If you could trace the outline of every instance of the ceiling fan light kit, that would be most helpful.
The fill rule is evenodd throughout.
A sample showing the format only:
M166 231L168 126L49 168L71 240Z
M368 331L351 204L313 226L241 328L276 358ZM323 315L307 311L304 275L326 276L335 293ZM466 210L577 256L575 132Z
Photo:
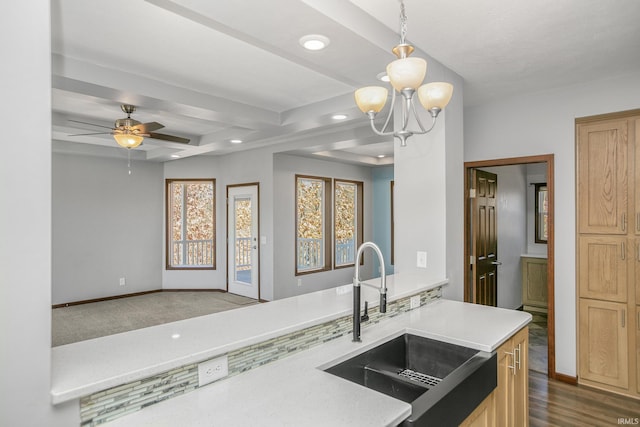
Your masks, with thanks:
M123 104L120 109L127 114L126 118L116 120L112 129L105 126L74 120L69 120L75 122L110 129L110 132L103 132L71 135L71 136L111 134L119 146L130 149L140 146L145 138L155 139L186 144L190 142L190 139L165 134L161 134L153 132L164 127L161 123L155 122L142 123L136 120L131 118L131 114L136 110L135 106L127 104Z
M391 50L398 58L387 65L386 73L393 89L390 108L384 124L379 131L373 122L377 114L384 108L388 95L387 88L379 86L370 86L361 88L355 91L355 100L360 110L368 116L372 128L375 133L382 136L393 136L399 139L402 146L406 146L406 141L412 134L425 134L433 129L438 115L448 104L453 94L453 86L446 82L435 82L422 85L427 69L427 62L421 58L409 57L415 48L405 42L406 34L406 23L407 19L403 2L400 1L400 43ZM402 96L401 129L396 131L386 131L393 116L396 96L396 92ZM428 128L423 125L419 117L413 98L416 91L421 105L428 111L432 119L432 123ZM419 126L419 130L408 130L408 124L411 114Z

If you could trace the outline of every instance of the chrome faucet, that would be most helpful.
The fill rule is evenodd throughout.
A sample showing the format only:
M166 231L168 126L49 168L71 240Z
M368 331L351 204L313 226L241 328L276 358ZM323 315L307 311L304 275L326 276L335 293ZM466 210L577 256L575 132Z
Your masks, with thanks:
M361 281L359 272L360 266L360 260L365 248L369 247L374 250L378 257L381 268L381 283L378 289L380 293L380 300L379 309L380 313L386 313L387 297L385 266L383 256L379 247L374 242L364 242L358 249L355 262L355 269L353 283L353 342L360 342L361 328L360 305L361 289L361 285L367 285L375 288L375 286Z

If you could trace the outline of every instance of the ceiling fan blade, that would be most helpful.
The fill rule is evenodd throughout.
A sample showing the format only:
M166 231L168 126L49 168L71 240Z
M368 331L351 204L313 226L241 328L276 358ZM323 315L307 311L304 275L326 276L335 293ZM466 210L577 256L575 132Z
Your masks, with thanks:
M148 139L149 138L163 140L179 143L188 144L190 140L186 138L179 137L171 135L155 133L149 133Z
M157 122L150 122L148 123L142 123L132 127L135 129L139 129L139 133L143 133L146 134L164 127L165 126Z
M75 120L70 119L67 121L78 123L85 124L93 126L100 127L108 129L112 129L112 127L105 126L92 123Z
M111 132L98 132L96 133L91 133L75 134L67 135L70 136L83 136L92 135L111 134Z

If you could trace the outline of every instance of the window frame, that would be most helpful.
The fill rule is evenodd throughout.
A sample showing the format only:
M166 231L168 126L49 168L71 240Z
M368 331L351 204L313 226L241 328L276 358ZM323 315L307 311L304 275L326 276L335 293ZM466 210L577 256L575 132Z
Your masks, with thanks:
M548 192L548 187L546 182L544 183L534 183L534 237L535 243L542 244L547 244L549 239L544 239L540 238L541 229L540 218L541 215L547 216L547 219L549 214L548 211L540 211L541 207L539 201L541 192L544 191Z
M333 190L332 179L327 177L313 176L309 175L295 174L294 181L294 252L294 275L298 276L316 273L326 271L332 270L332 247L328 243L333 241L331 240L333 223L332 210L333 201L332 203ZM301 179L321 181L324 183L324 196L322 237L323 245L323 267L302 271L298 269L298 226L299 222L298 217L298 181Z
M333 215L332 240L333 262L333 269L339 269L353 267L355 266L355 257L357 250L364 241L364 216L363 212L364 206L364 196L363 192L364 188L364 183L361 181L333 178ZM336 260L336 226L335 222L337 208L336 201L336 194L338 183L344 183L356 185L356 210L355 221L356 219L355 229L356 235L354 251L354 262L347 264L337 265ZM360 263L362 266L365 260L361 258Z
M217 199L216 182L215 178L173 178L169 179L165 179L165 270L196 270L200 271L217 269L217 246L216 242L217 236ZM175 183L196 183L198 182L210 182L213 188L213 192L212 196L213 200L212 219L213 234L212 243L212 264L203 266L173 266L171 262L171 246L173 242L172 235L171 210L171 186Z

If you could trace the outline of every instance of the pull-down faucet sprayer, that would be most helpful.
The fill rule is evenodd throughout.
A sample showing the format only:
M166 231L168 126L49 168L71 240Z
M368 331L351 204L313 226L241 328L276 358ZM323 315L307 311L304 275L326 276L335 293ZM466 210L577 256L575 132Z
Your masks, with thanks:
M375 288L376 286L360 281L360 274L359 270L360 266L360 260L365 248L371 248L377 254L381 270L381 283L378 289L380 293L380 300L379 309L380 313L386 313L387 297L385 266L383 256L379 247L374 242L364 242L358 249L355 262L355 269L353 283L353 342L360 342L361 328L360 306L361 292L361 285L367 285Z

